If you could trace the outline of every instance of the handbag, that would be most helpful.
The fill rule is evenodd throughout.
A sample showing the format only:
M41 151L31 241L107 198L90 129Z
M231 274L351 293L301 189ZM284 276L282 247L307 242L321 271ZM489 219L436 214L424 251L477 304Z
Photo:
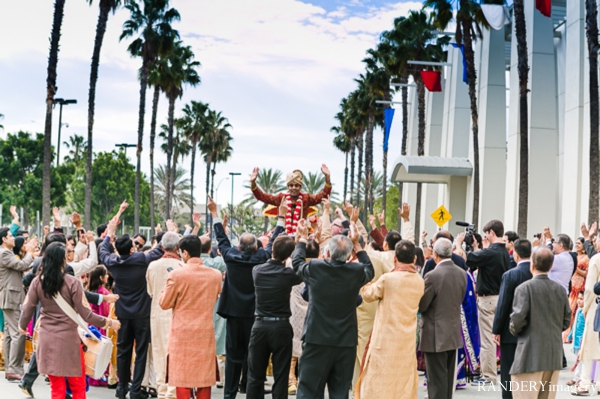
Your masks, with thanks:
M81 340L87 349L84 355L86 374L95 379L101 379L107 368L111 358L113 346L112 341L105 336L97 337L90 331L87 324L82 318L65 300L58 292L54 297L54 300L64 313L78 325L78 333Z

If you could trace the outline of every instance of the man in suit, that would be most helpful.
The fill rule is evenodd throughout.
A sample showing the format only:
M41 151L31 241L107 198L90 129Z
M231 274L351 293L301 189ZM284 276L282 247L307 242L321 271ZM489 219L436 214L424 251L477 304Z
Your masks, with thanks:
M237 395L244 359L247 355L252 327L254 323L255 307L255 290L252 275L253 267L267 262L271 257L273 242L284 229L284 217L279 216L277 225L266 248L258 248L256 236L244 232L240 237L238 247L232 247L223 227L221 219L218 214L215 202L209 196L208 208L211 213L219 250L226 264L226 271L223 289L217 308L217 314L226 319L226 351L224 399L234 399ZM244 393L246 387L241 387Z
M433 257L428 259L423 268L422 275L423 279L426 275L428 273L435 269L437 263ZM466 271L467 267L465 260L459 255L453 252L451 259L453 263L461 268ZM454 239L451 233L445 230L440 230L434 235L433 240L433 246L438 238L445 238L453 242Z
M549 248L540 247L533 254L530 268L533 278L521 284L515 291L513 303L513 311L510 316L509 332L518 337L517 348L514 361L510 371L512 380L511 387L514 398L541 398L554 399L556 395L556 387L562 363L562 332L570 326L571 310L563 288L560 284L549 279L548 273L552 267L554 256Z
M520 284L531 279L532 275L530 271L531 242L526 239L517 239L513 244L513 258L517 265L513 268L503 274L499 297L493 324L492 331L496 345L500 346L501 354L501 376L502 398L509 399L513 397L510 388L510 369L513 363L517 346L517 337L511 334L509 330L510 318L515 290Z
M4 315L4 340L5 378L10 382L20 382L24 372L25 336L19 333L18 326L20 315L20 309L25 297L25 293L22 283L23 272L30 268L34 261L33 256L39 241L35 238L24 245L26 256L21 260L15 257L13 250L15 240L8 227L2 227L0 231L0 308Z
M433 247L433 254L436 264L436 268L425 276L425 290L419 306L421 328L420 349L425 355L425 359L428 376L427 387L429 399L451 399L453 395L456 363L456 350L462 346L461 307L467 285L467 279L466 272L452 262L452 242L445 238L438 238Z
M115 306L115 314L121 322L121 329L118 334L117 347L117 372L119 381L117 386L116 397L122 399L126 397L128 391L130 391L130 399L146 398L141 390L141 386L145 371L149 344L151 339L150 315L151 311L151 299L147 291L146 273L150 263L162 257L164 252L161 244L148 253L136 252L136 248L130 236L125 234L116 239L115 246L119 255L110 252L110 238L116 230L119 218L115 217L108 223L107 234L99 249L100 261L112 273L115 283L114 292L119 295L119 300ZM133 378L131 378L130 370L134 341L135 345L136 355ZM128 386L131 379L131 389Z
M323 398L326 383L330 399L347 399L351 383L358 339L356 311L356 301L360 288L373 279L374 269L368 256L359 243L359 235L356 225L352 221L349 237L342 235L333 236L328 245L326 259L313 259L306 262L306 248L308 233L305 220L301 220L298 225L298 233L299 241L292 256L294 270L304 281L310 292L310 299L303 331L304 347L299 367L299 383L297 393L297 399ZM347 262L354 248L359 262Z

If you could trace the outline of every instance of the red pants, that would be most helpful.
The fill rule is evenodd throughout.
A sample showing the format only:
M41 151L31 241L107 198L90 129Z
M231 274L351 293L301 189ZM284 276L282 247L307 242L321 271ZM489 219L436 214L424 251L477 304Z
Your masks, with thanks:
M84 357L84 353L82 348L80 348L81 359L82 375L79 377L69 377L48 375L50 381L51 391L51 399L64 399L66 396L66 385L67 379L72 393L72 399L86 399L86 381Z
M211 399L211 387L195 388L184 388L176 387L176 395L177 399Z

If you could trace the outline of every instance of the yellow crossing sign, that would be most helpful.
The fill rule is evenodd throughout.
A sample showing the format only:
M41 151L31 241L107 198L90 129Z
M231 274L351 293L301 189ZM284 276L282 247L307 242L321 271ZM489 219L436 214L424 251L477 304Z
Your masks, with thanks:
M434 221L440 228L445 224L452 219L452 215L449 212L444 206L445 205L442 205L434 211L431 215L431 217Z

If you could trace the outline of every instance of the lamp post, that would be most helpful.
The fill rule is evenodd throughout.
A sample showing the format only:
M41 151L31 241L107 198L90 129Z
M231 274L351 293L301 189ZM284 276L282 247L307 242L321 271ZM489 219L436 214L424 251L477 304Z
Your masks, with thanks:
M218 191L220 186L222 182L229 179L229 177L223 177L219 182L216 189L215 190L215 201L218 205Z
M121 143L119 144L115 144L115 147L119 147L121 149L125 152L125 156L127 156L127 148L130 148L138 146L135 144Z
M231 193L231 202L230 206L231 224L230 233L231 237L229 238L233 239L233 228L232 230L234 218L233 217L233 211L234 191L234 180L235 176L237 176L241 175L241 173L233 172L228 173L231 177L232 186Z
M56 163L58 167L60 160L61 135L62 119L62 109L63 105L76 104L77 104L77 100L75 99L67 99L67 100L60 98L55 98L53 101L54 104L60 104L59 119L58 135L57 152L57 161Z

